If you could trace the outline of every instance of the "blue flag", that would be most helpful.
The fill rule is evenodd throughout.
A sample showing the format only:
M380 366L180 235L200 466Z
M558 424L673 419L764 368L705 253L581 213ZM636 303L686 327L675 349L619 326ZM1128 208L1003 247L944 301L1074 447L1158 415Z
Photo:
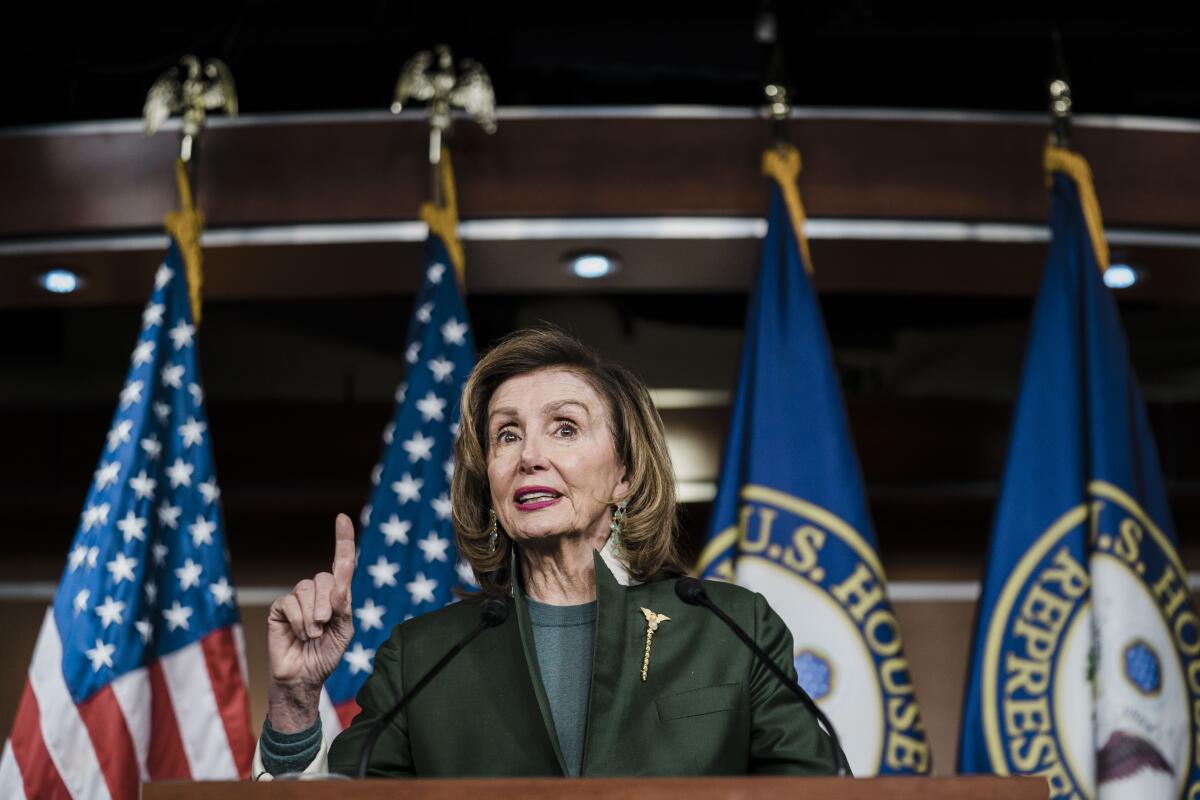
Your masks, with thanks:
M844 734L842 739L853 773L863 775L929 772L929 755L897 623L885 593L885 576L877 555L860 476L820 310L803 262L802 212L795 186L800 157L790 148L782 156L769 151L763 166L772 175L770 212L757 285L751 298L737 390L708 543L697 567L702 576L732 581L762 593L789 626L795 641L795 666L800 682Z
M1051 245L1038 295L1007 462L989 550L964 710L959 759L960 772L1045 775L1052 797L1149 798L1194 797L1200 788L1196 744L1200 714L1200 623L1186 585L1152 435L1127 350L1116 304L1102 280L1107 252L1089 168L1081 156L1048 147L1047 168L1052 177Z
M323 725L329 738L344 728L358 711L354 697L372 671L374 655L397 623L453 602L455 587L475 587L470 566L458 559L451 518L450 485L453 468L453 442L458 429L461 391L474 364L475 348L454 263L443 237L432 230L425 244L424 277L406 339L406 377L397 390L395 415L383 433L384 453L371 478L374 488L362 513L357 565L352 583L354 634L341 663L324 685L331 708L323 701Z

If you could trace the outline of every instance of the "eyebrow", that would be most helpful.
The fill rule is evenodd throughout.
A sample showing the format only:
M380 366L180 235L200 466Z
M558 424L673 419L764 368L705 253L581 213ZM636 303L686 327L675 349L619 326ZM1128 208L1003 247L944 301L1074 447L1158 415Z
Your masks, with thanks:
M543 414L556 412L567 406L576 406L583 410L590 418L591 412L587 405L581 401L570 399L566 399L549 403L543 406L541 410ZM519 416L517 410L511 407L502 407L494 410L488 415L489 423L494 417L503 415L514 416Z
M590 418L591 412L587 405L577 400L568 399L546 404L542 409L543 413L548 413L560 410L569 405L577 406L585 412Z

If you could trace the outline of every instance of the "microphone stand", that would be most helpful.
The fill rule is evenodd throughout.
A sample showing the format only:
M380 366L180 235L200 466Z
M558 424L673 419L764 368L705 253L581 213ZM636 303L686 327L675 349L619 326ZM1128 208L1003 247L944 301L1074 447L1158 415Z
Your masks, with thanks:
M374 723L363 744L356 777L360 779L365 778L371 755L378 740L384 730L408 704L416 696L440 673L451 660L455 657L484 630L502 624L507 618L509 610L504 601L498 598L492 597L484 601L480 620L474 628L458 642L413 685L411 689L385 714Z
M706 608L715 614L744 643L781 683L797 696L813 716L817 719L828 735L833 746L839 776L852 777L852 773L833 725L804 689L795 681L788 677L767 653L731 618L710 599L701 582L695 578L686 575L677 581L675 587L677 596L685 603Z

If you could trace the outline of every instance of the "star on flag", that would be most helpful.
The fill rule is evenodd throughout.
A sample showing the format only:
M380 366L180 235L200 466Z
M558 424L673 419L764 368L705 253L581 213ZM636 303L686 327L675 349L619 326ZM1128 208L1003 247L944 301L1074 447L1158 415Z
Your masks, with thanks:
M218 581L209 585L209 589L218 605L224 605L233 606L233 600L235 592L233 588L228 582L224 575Z
M425 436L419 431L415 431L412 437L403 443L403 448L408 455L409 461L414 464L423 460L428 460L431 456L431 452L435 442L434 438Z
M444 344L460 346L465 344L465 337L469 330L467 325L452 317L440 328Z
M141 470L138 475L129 479L128 484L134 492L137 499L148 499L153 500L154 494L157 484L156 480L149 478L145 470Z
M453 362L441 357L439 357L429 362L429 369L433 374L434 380L440 383L449 379L453 372L454 368Z
M167 332L172 341L175 351L192 345L195 331L195 326L187 323L184 319L180 319L174 327Z
M180 458L177 458L173 465L165 470L170 481L172 489L176 489L182 486L191 486L191 476L195 469L193 465L184 461Z
M131 508L127 512L125 517L116 523L117 529L122 533L125 543L127 544L134 540L145 541L145 528L148 521L146 518L138 517Z
M367 598L362 606L354 611L354 615L359 621L361 630L383 629L382 617L386 611L386 607L376 604L372 598Z
M413 581L406 583L406 589L411 595L411 599L414 606L424 602L433 602L435 598L433 593L438 584L436 580L425 576L423 572L417 572Z
M105 464L94 472L94 478L97 488L102 490L108 486L113 484L117 481L121 467L121 461L115 461Z
M380 555L376 563L367 567L367 571L374 581L375 588L380 588L384 586L394 586L397 584L395 577L400 568L400 564L393 562L389 562L385 556Z
M158 517L160 524L167 528L174 529L178 529L178 519L182 512L182 508L178 506L172 506L168 500L164 500L157 511Z
M102 639L97 637L95 647L85 651L86 655L91 662L93 671L98 671L102 666L110 668L113 668L112 656L116 648L114 644L105 643Z
M397 514L392 514L387 521L380 525L380 530L385 537L388 547L397 543L404 544L408 544L408 533L412 526L411 522L407 520L400 520Z
M94 611L100 617L103 628L107 629L109 625L114 623L121 624L123 620L121 616L126 606L124 602L116 601L113 597L109 596L105 598L104 603L95 607ZM111 662L108 666L112 666Z
M220 490L216 483L215 478L210 478L208 481L202 482L197 487L203 498L205 505L210 505L220 498Z
M447 492L443 493L430 502L438 520L449 520L452 514L452 505Z
M429 391L424 397L416 402L416 406L422 417L423 422L428 423L432 421L441 422L444 420L444 410L447 404L447 401L437 396L433 391Z
M175 600L171 608L163 610L163 614L168 626L168 630L173 631L180 629L189 629L189 620L193 613L193 608L182 606L179 600Z
M183 365L167 364L162 369L160 373L161 379L163 386L170 388L178 389L182 388L182 379L186 369ZM171 411L168 405L167 410L167 415ZM156 406L156 413L159 411Z
M134 569L138 565L138 560L127 556L124 553L118 552L112 561L107 562L106 567L113 577L113 581L114 585L118 585L124 580L128 580L132 582L136 580Z
M357 642L353 648L345 653L343 658L350 666L351 673L354 674L361 672L371 673L373 670L371 662L375 654L375 649L364 648L361 642Z
M421 550L427 563L434 561L447 561L446 550L450 544L449 539L442 538L437 535L436 531L432 531L423 539L416 543Z
M133 424L132 420L122 420L113 427L109 432L107 436L109 453L114 452L124 443L129 442Z
M82 528L86 532L98 525L106 525L110 508L109 503L105 503L87 507L83 513Z
M420 499L420 492L424 482L422 479L415 479L406 471L402 476L401 480L392 483L391 488L397 494L398 501L401 505Z
M170 282L174 275L174 271L163 262L158 269L155 276L155 289L158 290L163 288Z
M155 460L161 455L163 447L156 435L152 433L150 436L142 439L140 443L143 450L146 454L147 460Z
M122 409L126 409L131 405L142 402L141 392L144 387L143 381L139 380L135 380L126 384L120 394L119 399L120 405Z
M180 590L185 591L188 589L199 585L200 576L203 571L203 567L195 562L189 557L185 562L184 566L176 569L175 573L179 580Z
M194 445L200 445L203 441L203 434L207 427L206 423L198 422L194 417L189 416L186 423L178 427L178 432L182 440L183 447L186 449Z
M142 315L143 329L147 329L162 324L165 306L158 303L154 303L147 306L144 310ZM154 348L150 348L151 352Z
M155 340L147 340L139 342L134 350L131 358L133 366L137 367L150 362L153 358L153 354L156 346Z
M192 537L194 547L198 548L202 545L213 545L213 535L216 530L216 523L212 521L205 519L202 515L198 515L195 523L188 526L188 530Z

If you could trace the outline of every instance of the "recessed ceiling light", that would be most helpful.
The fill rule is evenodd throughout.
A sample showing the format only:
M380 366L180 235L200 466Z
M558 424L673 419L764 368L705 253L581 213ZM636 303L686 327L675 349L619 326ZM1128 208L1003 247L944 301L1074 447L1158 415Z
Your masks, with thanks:
M596 251L581 251L568 254L564 259L567 270L575 276L586 279L598 279L614 273L618 268L618 261L614 255Z
M1112 289L1128 289L1139 283L1143 276L1141 271L1129 264L1123 263L1112 263L1103 274L1103 278L1105 285Z
M66 268L54 268L37 275L37 283L43 290L57 294L68 294L77 291L83 287L85 282L80 274Z

